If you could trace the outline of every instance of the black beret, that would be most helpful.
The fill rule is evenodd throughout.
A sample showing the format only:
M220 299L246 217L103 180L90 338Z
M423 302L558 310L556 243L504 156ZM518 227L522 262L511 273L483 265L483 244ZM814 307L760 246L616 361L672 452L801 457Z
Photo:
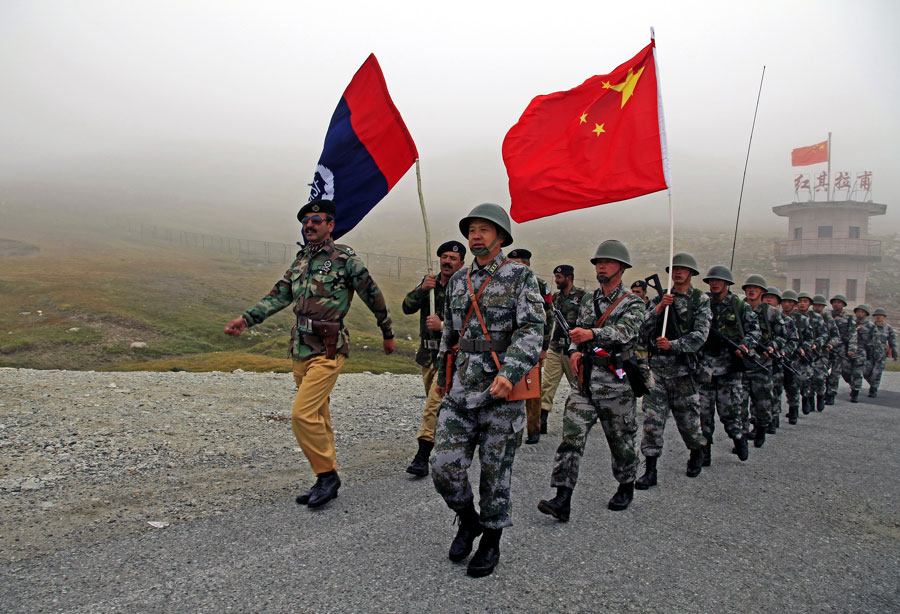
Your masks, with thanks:
M331 200L326 200L319 199L308 202L300 209L297 215L298 221L302 221L302 218L309 214L316 213L329 215L333 218L336 217L336 204Z
M521 248L510 250L510 252L506 255L510 258L526 260L531 260L532 254L529 250Z
M553 271L554 274L561 274L565 276L574 276L574 268L570 265L564 264L562 265L558 265Z
M437 256L439 257L446 252L451 252L458 253L461 259L464 259L466 254L466 247L461 243L454 240L450 240L440 245L440 246L437 250Z

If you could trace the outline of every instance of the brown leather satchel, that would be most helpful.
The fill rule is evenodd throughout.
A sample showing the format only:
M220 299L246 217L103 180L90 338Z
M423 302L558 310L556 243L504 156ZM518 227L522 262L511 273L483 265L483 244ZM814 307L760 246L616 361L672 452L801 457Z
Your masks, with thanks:
M313 334L319 337L325 346L327 359L332 360L336 357L337 343L338 337L340 333L341 325L339 322L318 321L312 320L311 325Z

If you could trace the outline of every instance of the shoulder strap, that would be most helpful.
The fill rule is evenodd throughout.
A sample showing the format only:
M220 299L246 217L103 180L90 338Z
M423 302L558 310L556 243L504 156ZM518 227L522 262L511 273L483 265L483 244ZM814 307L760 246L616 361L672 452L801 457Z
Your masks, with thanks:
M629 292L626 292L609 306L606 311L602 314L595 324L594 328L601 328L605 323L611 313L618 304L627 297L633 294ZM595 311L596 314L596 308Z
M475 294L470 274L472 268L467 269L467 282L471 304L463 326L463 334L474 309L485 336L489 341L491 338L487 329L479 307L478 301L492 278L494 272L502 267L510 259L504 259L498 267L492 271L488 269L488 277L484 280L477 294ZM492 356L499 372L501 366L496 352L492 351Z
M745 334L741 314L738 313L738 304L744 302L736 295L732 294L732 310L735 316L736 320L736 324L738 329L739 335L743 338Z

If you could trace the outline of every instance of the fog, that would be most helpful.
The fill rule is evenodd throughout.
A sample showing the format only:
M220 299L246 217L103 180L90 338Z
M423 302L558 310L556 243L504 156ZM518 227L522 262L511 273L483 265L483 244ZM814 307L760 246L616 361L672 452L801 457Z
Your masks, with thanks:
M510 204L500 144L533 96L572 88L592 75L607 73L645 46L655 25L677 227L682 236L692 227L733 228L762 68L766 69L742 202L741 229L786 229L786 221L773 215L770 207L794 200L794 173L824 170L824 165L792 169L790 150L823 141L832 132L832 172L873 172L872 200L888 204L888 215L877 220L879 234L900 230L900 176L893 172L900 160L900 126L894 111L900 90L900 45L892 31L900 21L900 5L894 2L582 2L456 3L373 2L71 1L5 0L0 6L0 203L5 207L111 211L124 217L163 219L170 225L234 231L278 241L296 239L295 213L307 191L332 112L351 77L370 51L377 55L392 96L418 147L426 202L438 235L453 231L454 221L480 201ZM565 237L566 229L593 222L609 227L668 223L667 195L657 194L528 223L529 231ZM413 168L363 223L381 227L407 219L411 230L422 229Z

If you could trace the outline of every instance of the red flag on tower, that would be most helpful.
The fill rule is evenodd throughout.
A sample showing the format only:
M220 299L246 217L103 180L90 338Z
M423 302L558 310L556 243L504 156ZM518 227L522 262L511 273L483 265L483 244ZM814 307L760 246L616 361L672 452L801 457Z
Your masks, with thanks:
M810 146L793 149L791 154L792 166L805 166L824 162L828 162L828 140L820 143Z
M559 213L628 199L668 188L666 161L664 153L665 142L655 56L655 43L651 42L634 57L608 74L592 77L576 88L534 98L504 139L502 151L508 174L512 216L518 223Z

